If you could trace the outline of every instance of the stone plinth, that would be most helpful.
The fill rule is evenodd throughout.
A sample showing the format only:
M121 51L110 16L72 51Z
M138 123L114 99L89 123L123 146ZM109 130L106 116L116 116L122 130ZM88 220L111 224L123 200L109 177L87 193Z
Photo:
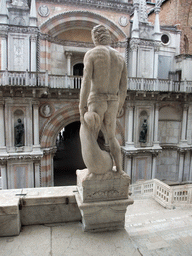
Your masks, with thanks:
M83 169L85 170L78 170L76 171L77 177L77 186L82 202L86 203L88 202L105 201L123 199L127 199L128 197L128 192L129 188L130 180L129 176L126 173L120 174L114 171L111 171L107 173L102 175L98 175L91 173L89 173L88 169Z
M76 198L78 206L81 212L82 218L83 227L84 231L104 231L111 230L120 229L124 228L125 217L125 213L128 205L133 204L133 200L128 198L128 195L130 180L129 176L125 173L120 174L116 172L111 171L107 173L102 175L98 175L92 174L86 169L82 170L77 170L77 187L78 191L76 194Z

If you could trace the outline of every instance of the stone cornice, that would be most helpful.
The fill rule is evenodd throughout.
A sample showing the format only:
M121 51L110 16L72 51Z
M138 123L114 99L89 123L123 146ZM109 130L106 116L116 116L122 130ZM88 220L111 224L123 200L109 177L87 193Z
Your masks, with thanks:
M131 147L131 148L124 146L125 147L121 147L123 153L128 157L129 157L142 154L149 154L149 153L156 156L162 151L162 149L159 145L159 147L147 147L139 148Z
M143 45L141 46L154 47L155 49L155 51L159 51L161 44L161 42L156 41L147 39L131 38L129 42L130 46L130 49L135 50L133 49L137 49L138 46Z
M20 160L24 161L22 160L30 161L28 160L35 161L40 161L43 155L44 154L39 154L35 155L29 154L31 153L27 154L26 153L24 154L19 153L17 154L8 154L7 156L3 155L2 157L0 154L0 164L4 164L8 161L13 161L17 160L16 161Z
M173 150L177 151L181 153L186 153L184 152L192 151L192 145L180 146L182 145L174 144L161 144L159 145L163 148L161 149L169 150Z
M57 37L53 37L47 34L40 33L40 39L42 40L46 40L53 43L58 44L65 46L76 47L93 48L94 46L94 44L89 42L71 41L64 40L60 39ZM126 48L127 46L127 41L118 42L120 41L116 42L112 42L111 46L114 48Z
M6 25L0 24L0 35L3 34L7 34L8 32L19 33L23 33L27 34L25 33L32 34L37 34L39 30L37 27L28 27L22 26Z
M111 10L116 12L127 13L132 14L133 10L132 4L130 3L124 3L112 1L111 2L104 0L97 1L95 0L54 0L54 3L71 5L89 7L98 9L102 9ZM46 3L53 3L53 0L37 0L37 2L41 2L41 3L45 2Z

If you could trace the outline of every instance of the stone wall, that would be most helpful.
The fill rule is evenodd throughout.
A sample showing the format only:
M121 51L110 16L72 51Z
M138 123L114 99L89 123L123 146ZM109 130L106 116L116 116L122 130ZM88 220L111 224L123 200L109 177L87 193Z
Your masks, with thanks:
M162 180L173 181L177 181L178 179L178 160L179 160L177 151L175 150L169 149L165 150L165 148L157 157L157 167L156 178Z
M175 26L180 30L182 30L181 36L181 40L180 45L181 53L192 54L192 44L190 43L192 40L191 26L192 22L192 16L191 1L189 0L173 0L169 1L164 1L163 6L162 4L161 10L159 15L160 21L161 26ZM149 21L153 23L154 23L155 19L155 13L151 13L149 16ZM189 45L187 48L184 38L186 36L188 40Z

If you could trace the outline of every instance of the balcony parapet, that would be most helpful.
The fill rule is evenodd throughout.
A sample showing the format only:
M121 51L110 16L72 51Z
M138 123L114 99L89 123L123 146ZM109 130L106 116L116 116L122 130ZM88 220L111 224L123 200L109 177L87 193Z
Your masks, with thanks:
M0 71L0 87L8 86L35 87L41 88L64 89L81 89L82 77L78 76L58 75L48 74L48 72L33 72L25 71L21 72L4 70L6 71ZM138 78L129 77L128 80L127 91L154 92L179 92L192 93L192 81L186 81L188 80L180 81L176 81L165 79Z

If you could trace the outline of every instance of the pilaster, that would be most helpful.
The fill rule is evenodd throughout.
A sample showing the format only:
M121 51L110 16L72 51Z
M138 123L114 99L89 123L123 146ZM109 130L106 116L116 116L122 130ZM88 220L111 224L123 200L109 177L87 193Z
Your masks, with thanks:
M67 75L70 76L71 74L71 59L72 53L67 51L65 52L67 59Z

